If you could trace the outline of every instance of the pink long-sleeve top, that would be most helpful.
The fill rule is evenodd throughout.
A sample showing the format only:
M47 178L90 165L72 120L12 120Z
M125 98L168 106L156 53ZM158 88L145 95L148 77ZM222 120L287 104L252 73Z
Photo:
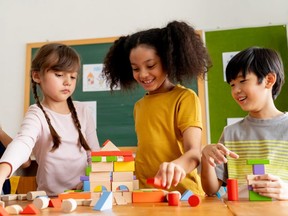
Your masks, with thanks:
M44 190L50 196L55 196L67 189L73 189L80 181L80 176L85 174L85 169L88 164L88 158L89 152L86 152L84 148L80 147L79 134L73 122L71 114L60 114L46 108L44 108L51 121L51 123L61 138L61 142L59 148L52 152L51 151L53 144L49 128L43 112L37 105L31 105L27 113L26 114L19 133L8 146L0 161L9 163L12 168L12 174L25 162L27 161L32 152L35 157L38 167L36 178L38 187L37 190ZM91 111L86 104L79 102L74 102L82 132L86 140L92 151L96 151L100 149L95 127Z

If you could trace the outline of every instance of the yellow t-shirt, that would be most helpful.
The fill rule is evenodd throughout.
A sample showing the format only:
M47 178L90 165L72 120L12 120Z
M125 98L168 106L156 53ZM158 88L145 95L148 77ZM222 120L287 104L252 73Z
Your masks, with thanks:
M134 114L135 126L138 142L138 146L135 160L136 166L136 175L139 180L140 188L151 188L151 185L146 185L146 179L155 176L161 163L172 161L184 154L182 133L189 127L197 127L202 128L201 111L200 102L198 97L195 92L180 85L176 85L170 92L161 93L150 95L146 95L137 102L134 107ZM203 195L200 178L196 169L190 173L175 187L171 187L171 190L177 190L182 193L188 189L197 194Z

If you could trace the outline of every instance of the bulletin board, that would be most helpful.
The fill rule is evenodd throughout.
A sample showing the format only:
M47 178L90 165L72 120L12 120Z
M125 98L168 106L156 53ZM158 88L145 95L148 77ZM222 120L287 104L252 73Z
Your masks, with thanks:
M133 110L135 102L141 98L145 93L143 89L139 87L132 91L127 91L115 90L111 95L111 91L103 91L83 92L82 76L79 77L72 99L78 101L97 101L97 118L96 116L97 133L100 145L108 139L112 141L117 146L121 147L137 146L137 140L134 127ZM83 65L88 64L99 64L103 63L104 58L110 47L117 38L116 36L112 38L103 38L67 41L57 41L66 44L74 48L80 54L83 70ZM25 100L24 111L26 112L29 106L34 103L34 98L31 90L30 77L30 70L32 58L36 52L44 43L27 44L26 55L26 70L25 93ZM206 122L204 92L204 85L202 80L193 82L186 86L193 89L197 93L199 89L203 89L199 95L200 100L203 105L203 121ZM203 135L204 142L206 142L206 129L205 127Z
M286 30L286 25L279 25L275 26L271 26L247 28L205 32L206 44L214 66L208 71L208 98L209 108L211 141L214 143L218 141L224 128L227 124L227 118L235 118L247 116L247 113L242 111L231 96L231 87L224 81L223 70L222 53L231 52L236 52L247 48L251 46L257 46L276 49L279 52L283 60L285 72L287 78L288 64L287 35ZM287 111L288 105L287 95L288 83L286 82L283 87L281 93L276 100L275 103L278 109L282 111Z

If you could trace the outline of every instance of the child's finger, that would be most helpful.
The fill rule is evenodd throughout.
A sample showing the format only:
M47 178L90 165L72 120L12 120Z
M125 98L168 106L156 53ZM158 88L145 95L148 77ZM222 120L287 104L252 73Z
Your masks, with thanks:
M239 155L231 151L230 150L228 155L233 158L238 159L239 157Z

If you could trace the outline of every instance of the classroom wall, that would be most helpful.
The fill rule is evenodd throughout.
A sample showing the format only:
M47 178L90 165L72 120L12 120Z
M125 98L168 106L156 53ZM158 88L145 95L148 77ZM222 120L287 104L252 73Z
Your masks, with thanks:
M176 19L187 21L197 29L206 31L282 24L288 24L288 0L282 0L177 0L147 0L143 1L131 0L50 0L0 0L0 95L0 122L5 130L12 136L16 134L23 119L24 87L26 44L35 42L82 39L117 36L132 33L138 30L153 27L162 27L169 21Z

